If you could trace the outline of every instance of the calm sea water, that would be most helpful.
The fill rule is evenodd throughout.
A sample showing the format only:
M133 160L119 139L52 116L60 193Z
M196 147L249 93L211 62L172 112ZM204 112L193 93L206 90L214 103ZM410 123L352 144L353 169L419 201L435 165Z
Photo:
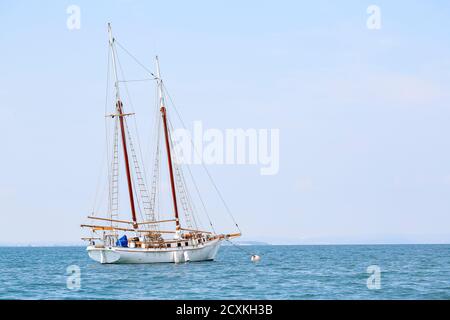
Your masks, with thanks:
M244 246L245 250L263 254L260 263L252 263L249 256L236 247L224 246L220 250L216 261L183 264L127 265L101 265L90 260L83 247L48 247L0 248L0 299L7 299L450 299L450 245L380 245L376 246ZM76 291L67 288L67 268L70 264L80 267L80 289ZM377 265L381 270L380 289L370 290L367 286L367 268L371 265Z

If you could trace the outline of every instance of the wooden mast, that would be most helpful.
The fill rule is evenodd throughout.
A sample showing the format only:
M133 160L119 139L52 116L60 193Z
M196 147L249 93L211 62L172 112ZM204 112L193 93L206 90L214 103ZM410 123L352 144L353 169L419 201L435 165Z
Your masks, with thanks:
M124 119L123 105L120 98L119 85L117 71L115 51L114 44L114 39L112 35L111 25L108 23L109 42L111 50L112 59L114 76L115 76L116 102L116 107L117 115L119 118L121 133L121 137L122 143L125 162L127 182L128 184L129 197L132 216L132 220L134 229L138 228L134 198L133 191L132 179L130 169L126 139Z
M172 160L171 153L169 132L167 122L167 114L165 106L164 98L162 90L162 80L160 75L159 60L157 56L156 57L157 77L159 97L160 101L160 110L163 122L165 141L168 163L170 179L172 197L175 217L176 226L176 230L178 233L181 229L179 218L175 185Z

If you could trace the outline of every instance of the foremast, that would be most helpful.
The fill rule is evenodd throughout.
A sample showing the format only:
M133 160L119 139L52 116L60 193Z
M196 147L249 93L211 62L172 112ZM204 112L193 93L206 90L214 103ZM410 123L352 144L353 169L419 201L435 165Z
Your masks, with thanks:
M163 85L160 72L160 69L158 56L156 56L156 61L157 81L159 100L160 111L162 119L163 124L165 141L169 172L172 197L175 217L176 229L175 237L179 238L181 230L177 201L175 182L173 168L171 152L169 131L167 121L167 111L165 105L165 101L163 91Z
M126 137L125 122L124 118L127 114L123 113L123 104L120 97L119 82L118 78L116 61L115 44L115 40L112 35L111 25L109 23L108 26L109 42L110 48L115 82L116 104L116 114L112 117L116 116L119 117L120 128L123 151L124 156L126 173L129 196L133 227L135 230L138 229L138 225L136 216L135 199L134 201L133 186L129 161L128 150L126 141Z

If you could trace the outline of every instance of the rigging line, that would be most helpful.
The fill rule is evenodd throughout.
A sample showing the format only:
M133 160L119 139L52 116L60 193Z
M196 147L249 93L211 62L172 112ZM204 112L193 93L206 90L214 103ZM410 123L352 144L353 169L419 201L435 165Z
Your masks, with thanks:
M99 210L100 209L99 207L101 204L99 199L102 199L104 194L104 189L102 185L103 180L102 177L104 173L105 161L106 159L106 164L108 165L107 159L108 157L108 145L106 145L103 151L102 158L101 158L99 174L97 180L92 206L92 214L95 215L95 212Z
M160 147L159 143L159 136L160 126L157 126L158 133L157 134L157 138L155 138L156 144L153 160L152 170L151 189L150 198L149 200L150 204L150 208L151 214L155 217L156 221L159 221L159 207L157 204L157 197L159 193L159 178L160 174L159 155L159 151Z
M207 217L209 224L210 225L213 232L216 233L214 226L210 217L204 201L201 195L200 191L189 166L184 166L188 169L189 175L194 186L195 187L197 196L201 202L202 208L204 212ZM191 202L192 210L195 210L195 205L189 193L187 192L186 192L190 202ZM187 191L187 184L184 178L184 175L182 175L184 186L185 184L185 188ZM171 130L174 131L172 122L168 119ZM196 224L197 224L195 217L195 215L193 215L195 225ZM180 170L181 172L181 167Z
M156 161L155 168L156 177L154 178L155 180L156 185L155 192L155 199L154 208L157 212L157 220L161 220L160 214L161 210L160 202L161 188L161 160L160 162L161 156L161 130L162 122L160 117L158 115L157 132L157 137L156 135L157 143L157 147L155 151L155 154L154 161Z
M105 189L102 185L102 178L104 171L105 164L104 162L106 156L107 158L107 154L106 150L104 150L100 166L99 175L97 179L96 190L94 195L94 199L92 207L92 213L94 216L96 211L99 211L100 203L99 199L103 198Z
M135 166L134 162L133 164L134 170L131 170L133 188L133 192L135 197L139 215L143 222L144 221L145 221L142 215L142 210L139 199L142 201L142 197L138 193L136 179L137 179L137 175L136 171L138 170ZM128 142L128 143L130 147L130 153L132 158L135 153L134 151L134 147L132 141L131 136L128 125L126 120L124 119L125 126L127 134ZM146 228L146 226L143 227Z
M144 200L142 193L146 191L146 185L145 176L143 179L141 170L138 162L135 161L139 161L137 158L134 145L128 124L128 121L124 120L127 134L128 142L129 143L134 170L131 171L132 175L133 191L136 199L136 203L138 211L140 217L144 222L143 211L145 215L145 206L143 202ZM138 181L139 177L143 180L145 190L143 191ZM143 206L140 205L142 201ZM129 97L128 91L126 89L128 95ZM145 225L144 228L148 228ZM143 170L145 175L144 168ZM131 99L130 104L131 106ZM139 186L139 191L138 189Z
M159 219L161 219L160 214L162 206L163 206L162 201L161 193L162 191L162 178L161 171L162 173L161 167L161 163L160 159L162 158L162 149L161 145L162 127L162 120L163 119L159 118L158 133L158 141L159 145L158 150L158 156L157 154L158 160L158 179L157 194L158 214Z
M144 164L144 159L141 147L141 144L139 136L139 131L138 129L136 117L133 117L135 126L137 142L137 144L139 151L140 160L142 163L145 182L146 186L147 184L147 176ZM132 112L135 112L135 110L128 87L125 82L125 88ZM121 64L119 59L117 59L122 76L125 78L124 72Z
M194 186L198 197L202 206L204 212L207 218L213 232L216 233L216 231L213 224L210 216L209 215L208 210L205 203L202 198L200 190L195 180L194 175L193 175L190 167L186 166L187 170L188 168L189 175ZM181 118L178 113L178 116L183 126L185 130L186 128ZM173 127L172 123L169 118L169 124L172 128L172 132L173 131ZM174 105L172 101L169 96L169 98L171 101L172 105ZM166 92L167 94L167 90L165 90Z
M148 78L146 79L141 79L125 80L121 80L117 81L120 83L133 82L139 82L150 81L157 80L157 78Z
M186 166L187 170L188 168L189 175L194 186L196 190L197 195L201 203L203 210L207 217L209 223L211 227L213 232L216 233L216 231L213 225L212 221L210 217L207 209L202 197L199 189L193 175L191 170L189 166ZM173 132L173 126L169 118L169 124L171 127ZM184 181L185 186L186 185L185 189L187 189L187 183ZM192 198L191 200L193 207L194 205ZM195 215L194 217L194 222L195 220ZM184 176L183 175L183 180L184 180ZM188 193L189 197L191 196Z
M193 177L193 175L189 167L187 166L189 174L191 178L191 181L193 181L193 184L196 190L198 197L199 198L204 211L207 217L209 223L211 227L213 232L216 233L216 231L212 222L205 204L202 197L201 197L199 189Z
M153 208L156 213L156 220L162 220L160 213L161 209L160 204L160 197L161 175L161 167L160 163L161 153L160 149L161 119L159 115L158 96L158 89L155 85L154 105L153 130L153 141L155 144L155 148L147 150L150 158L149 163L152 163L152 198Z
M234 243L230 240L228 239L224 239L228 242L233 246L248 254L254 256L252 255L256 255L256 254L244 249L243 247L238 245ZM265 255L261 253L257 255L262 256Z
M242 233L242 232L233 215L230 209L224 199L220 191L214 181L209 171L203 162L202 160L201 164L203 168L207 174L218 195L221 200L221 201L226 209L227 212L240 233ZM188 130L187 129L182 119L181 116L172 99L167 89L163 83L164 92L165 91L176 113L184 128L184 129ZM200 160L201 156L195 146L192 140L193 139L190 139L194 150L199 158Z
M187 196L188 200L188 204L189 204L195 226L197 230L204 230L203 224L201 219L197 219L197 215L196 213L198 212L195 204L192 198L190 191L188 191L187 183L183 173L183 171L181 175L182 177L183 183L185 186ZM216 232L213 229L214 233Z
M142 63L133 55L126 49L120 44L120 42L115 39L115 41L121 49L125 51L131 58L145 70L156 79L158 78Z
M109 183L110 193L110 197L111 197L109 205L110 212L109 214L111 219L118 218L119 204L120 204L119 195L119 169L120 165L119 160L120 162L119 151L119 142L118 138L119 134L119 121L120 123L119 117L116 117L114 121L113 145L113 149L112 154L113 154L111 162L110 161L112 175L111 173ZM112 220L110 225L113 226Z
M119 174L118 170L119 166L118 141L119 122L119 118L117 116L114 121L113 140L112 158L108 164L111 171L108 182L109 186L109 193L108 214L111 219L118 219L119 201ZM115 225L112 220L110 226Z
M111 199L111 193L109 187L110 178L111 172L109 166L109 136L108 134L109 130L108 123L109 123L107 118L105 117L104 122L105 120L105 128L106 156L107 170L108 182L106 187L108 188L108 201L112 200ZM108 97L109 97L110 75L110 67L111 61L110 48L108 45L108 49L107 56L108 54L107 63L107 73L105 99L104 111L106 115L107 113L108 105L109 101Z
M157 220L161 220L160 212L161 212L160 200L161 188L161 166L160 162L161 156L161 146L160 148L161 140L161 129L162 121L159 115L158 96L157 92L158 92L157 86L155 86L155 90L154 125L154 140L156 143L156 147L154 153L151 154L152 158L153 166L153 178L155 185L154 191L152 188L152 192L154 192L153 199L154 210L156 210L156 214ZM153 181L152 184L153 187Z
M195 212L195 206L193 202L184 176L182 164L178 159L178 155L177 154L175 149L174 151L173 141L171 137L171 133L169 132L170 141L171 147L173 150L173 155L174 159L175 169L178 173L179 177L180 187L183 189L188 212L189 211L191 211L190 216L191 214L192 218L195 227L198 231L198 225L196 219ZM169 126L172 133L174 130L171 122L169 118ZM185 211L185 215L189 215L186 213Z
M130 173L132 177L131 181L133 187L132 189L136 200L135 204L136 204L138 213L141 219L144 220L142 216L142 213L140 205L139 198L137 194L136 186L136 182L134 181L134 177L135 175L133 171L132 169ZM119 57L118 59L117 49L116 51L114 46L111 50L115 50L116 57L122 77L125 78L122 66L121 65ZM134 113L134 108L132 104L131 98L126 84L125 82L125 87L129 101L132 113L133 111ZM131 138L131 137L126 119L122 119L124 120L125 127L127 131L127 137L130 144Z
M144 160L142 153L140 140L139 137L139 133L137 123L137 121L135 117L133 117L134 122L135 126L137 140L137 144L139 152L140 159L138 161L142 162L143 180L144 184L146 189L148 185L147 180L147 174L145 169ZM135 110L127 84L125 82L124 86L132 112L135 112ZM125 75L121 64L120 59L117 58L118 63L121 74L124 79ZM132 135L128 134L130 140L131 142L131 136ZM140 206L138 200L138 205L140 210L141 210ZM142 210L140 213L142 219ZM116 50L116 55L118 58L117 52ZM127 125L127 129L128 131L128 127ZM141 200L142 202L142 198L141 196ZM145 211L144 209L144 213L145 215Z

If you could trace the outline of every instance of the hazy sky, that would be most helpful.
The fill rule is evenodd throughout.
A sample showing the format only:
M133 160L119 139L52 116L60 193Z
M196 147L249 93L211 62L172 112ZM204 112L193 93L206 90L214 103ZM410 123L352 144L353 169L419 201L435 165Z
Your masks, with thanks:
M0 165L0 243L76 242L82 234L79 225L91 210L104 152L104 114L107 56L106 22L112 22L117 39L152 69L154 54L160 55L166 85L188 124L199 119L208 128L280 129L280 169L277 175L263 176L255 165L209 166L247 239L277 241L332 242L450 242L450 39L450 4L446 1L166 1L12 1L0 0L0 133L2 137ZM140 120L150 120L154 99L153 83L132 86L133 101ZM369 30L365 24L369 16L366 11L372 3L381 8L381 30ZM69 30L66 25L68 6L73 4L81 8L81 29ZM131 61L124 58L123 66L133 78L139 73ZM217 221L225 226L227 216L217 214ZM211 200L213 214L222 210ZM144 126L141 138L149 140Z

